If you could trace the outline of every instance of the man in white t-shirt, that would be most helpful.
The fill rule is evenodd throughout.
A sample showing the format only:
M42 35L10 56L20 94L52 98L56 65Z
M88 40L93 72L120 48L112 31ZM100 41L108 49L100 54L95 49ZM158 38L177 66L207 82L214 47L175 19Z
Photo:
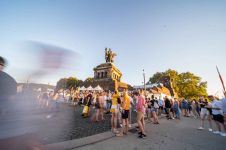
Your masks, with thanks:
M210 100L212 100L211 107L212 105L212 111L213 119L215 122L218 129L218 131L215 131L212 133L219 134L222 136L226 136L226 127L224 123L224 118L222 108L222 102L217 100L212 96L211 98L210 96ZM223 126L224 132L221 132L221 125Z
M162 113L164 106L164 101L160 96L158 102L159 106L159 110L158 115L160 116Z
M222 104L222 108L225 121L226 119L226 92L223 94L225 94L225 98L221 99Z

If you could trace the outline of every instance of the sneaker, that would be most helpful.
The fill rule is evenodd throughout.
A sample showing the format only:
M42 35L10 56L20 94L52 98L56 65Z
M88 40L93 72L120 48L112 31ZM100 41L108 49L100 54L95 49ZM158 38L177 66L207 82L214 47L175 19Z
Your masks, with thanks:
M217 131L212 132L215 134L221 134L221 132Z
M129 128L133 127L131 126L133 125L129 124Z
M119 134L120 132L116 129L112 129L112 132L115 134Z
M144 139L145 138L148 137L144 134L142 134Z
M208 129L210 133L211 132L214 130L210 128Z
M119 133L115 135L118 137L122 137L123 135L123 133Z
M226 133L221 133L220 135L224 137L226 137Z
M199 127L198 130L203 130L204 128L203 127Z
M141 134L137 137L140 138L144 138L143 134Z

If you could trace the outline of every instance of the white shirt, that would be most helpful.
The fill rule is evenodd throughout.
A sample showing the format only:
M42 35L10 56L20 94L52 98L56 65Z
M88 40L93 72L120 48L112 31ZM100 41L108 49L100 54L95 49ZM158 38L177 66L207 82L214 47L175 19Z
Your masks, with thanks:
M220 108L220 110L214 109L212 109L212 114L214 115L223 114L222 109L222 102L217 100L213 100L211 104L212 104L212 108Z
M224 98L221 100L222 104L222 109L224 114L226 114L226 98Z

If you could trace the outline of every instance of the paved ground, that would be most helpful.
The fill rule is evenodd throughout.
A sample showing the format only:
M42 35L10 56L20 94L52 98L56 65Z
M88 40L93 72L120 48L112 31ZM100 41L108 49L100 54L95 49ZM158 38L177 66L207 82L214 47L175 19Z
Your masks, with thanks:
M146 127L147 127L147 135L148 135L146 139L137 139L137 133L132 131L127 136L121 137L114 137L94 144L88 145L81 147L75 149L78 150L97 150L101 149L110 150L126 150L124 149L133 150L226 150L226 137L221 137L220 135L216 135L206 130L202 131L196 130L199 124L199 120L191 118L184 118L181 120L169 120L161 119L161 125L155 125L148 123Z
M105 132L110 130L110 114L105 115L105 121L96 123L91 122L90 118L82 118L81 114L83 106L73 106L69 104L61 103L52 103L52 109L46 108L40 108L33 96L29 94L24 95L17 95L16 100L11 102L1 103L1 108L4 108L4 111L1 110L0 115L0 147L9 141L13 141L18 142L18 139L35 139L32 141L37 141L41 144L47 144L61 142L69 140L76 139ZM94 112L94 109L91 111Z
M143 150L176 149L180 150L187 149L198 149L196 150L205 149L205 150L212 149L225 149L226 145L226 138L210 133L206 130L200 131L196 129L199 125L199 120L191 118L182 118L182 120L169 120L161 119L161 124L159 125L147 124L147 139L138 139L137 134L135 130L131 130L128 136L122 137L124 138L115 137L109 132L105 132L110 130L110 115L106 115L106 121L98 123L93 123L88 119L83 119L81 116L82 107L73 107L67 104L60 104L52 109L51 110L38 107L32 96L17 96L18 101L12 103L6 107L14 109L11 111L1 112L0 121L0 149L6 150L31 149L44 149L46 145L58 146L59 149L72 149L76 147L77 150L102 149L110 150L121 149ZM92 136L87 138L82 137ZM91 145L87 143L93 143ZM56 147L52 148L56 150ZM103 134L97 135L99 133Z

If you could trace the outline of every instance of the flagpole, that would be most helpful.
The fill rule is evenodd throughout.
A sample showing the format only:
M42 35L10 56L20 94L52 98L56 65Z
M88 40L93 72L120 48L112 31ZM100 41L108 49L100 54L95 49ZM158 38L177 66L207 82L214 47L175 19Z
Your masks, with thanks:
M217 66L216 67L217 71L221 82L222 84L223 89L223 93L224 95L226 91L225 88L222 76L221 75Z

